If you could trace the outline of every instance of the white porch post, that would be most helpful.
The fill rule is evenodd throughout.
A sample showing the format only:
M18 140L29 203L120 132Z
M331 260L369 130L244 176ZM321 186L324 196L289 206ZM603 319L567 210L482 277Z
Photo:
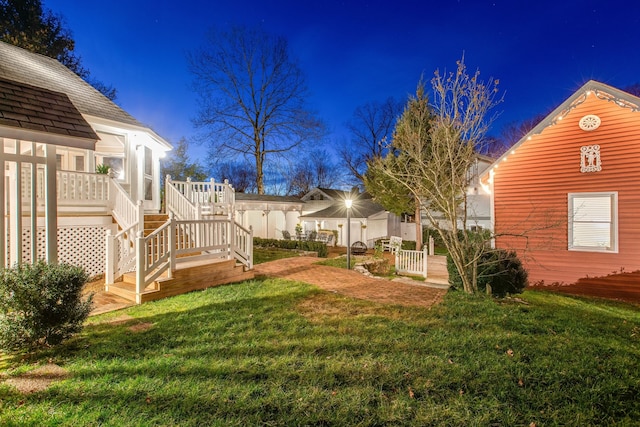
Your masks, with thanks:
M144 235L144 231L139 231L135 240L136 254L136 303L141 305L141 295L145 285L144 283L146 278L146 270L145 270L147 261L146 258L146 249Z
M116 260L116 256L115 249L116 247L115 238L112 234L111 230L107 230L105 238L105 249L106 254L105 275L105 290L108 291L108 286L114 283L115 278Z
M10 237L11 235L11 250L10 265L22 263L22 212L21 189L21 162L16 160L10 164L10 176L14 176L14 180L12 188L10 206L13 206L13 212L9 215L13 215Z
M423 259L423 276L426 280L428 272L428 249L426 245L425 245L423 249L423 255L422 253Z
M4 145L0 150L0 167L2 171L2 180L0 183L0 268L7 267L6 249L7 245L7 229L5 221L6 215L5 208L6 204L5 193L5 184L7 180L5 170L5 164Z
M176 234L176 219L174 213L170 211L169 216L170 221L169 244L169 255L170 263L169 267L168 278L172 278L174 272L176 268L176 260L177 242L178 240Z
M48 263L58 263L57 242L57 195L56 191L57 187L56 160L56 147L46 143L44 147L46 157L45 172L46 177L45 184L45 198L46 258Z

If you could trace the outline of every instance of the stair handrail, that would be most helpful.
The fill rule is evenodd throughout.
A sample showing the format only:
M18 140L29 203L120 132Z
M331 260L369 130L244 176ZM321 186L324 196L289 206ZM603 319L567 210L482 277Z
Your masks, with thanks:
M144 210L142 206L143 202L140 200L136 203L123 188L114 176L110 176L110 200L111 204L110 208L115 219L122 228L128 228L137 223L141 228L144 223Z
M172 265L175 259L172 248L176 246L175 218L170 214L170 218L161 226L145 237L143 231L139 231L136 240L135 248L136 254L136 299L140 301L142 292L146 286L155 280L166 271L170 279L172 276L172 272L175 268Z
M127 228L121 230L113 236L111 230L107 230L106 237L106 255L105 284L108 292L108 285L113 284L116 278L121 276L132 269L135 264L135 241L137 234L138 224L136 223Z
M121 276L131 269L135 261L135 238L142 229L144 225L144 209L142 200L135 202L120 184L112 173L109 173L109 208L113 217L118 224L121 230L114 235L109 231L107 231L105 244L106 250L105 283L108 290L108 285L113 284L116 278Z
M195 207L199 207L198 214L213 215L226 215L230 217L233 213L233 207L235 203L235 191L227 179L223 182L217 182L212 178L207 181L191 181L191 178L187 178L186 181L175 181L167 174L165 189L165 198L168 209L170 203L182 219L193 219L184 216L184 209L190 209L182 205L188 201L192 211ZM170 184L172 186L171 190L168 190Z
M233 245L232 249L234 258L245 266L249 270L253 269L253 230L251 225L248 229L233 220Z
M167 174L165 184L165 201L167 213L174 213L177 217L179 219L185 220L196 219L200 217L199 206L192 202L189 196L191 186L185 185L191 182L188 178L187 182L181 181L173 181L170 175Z

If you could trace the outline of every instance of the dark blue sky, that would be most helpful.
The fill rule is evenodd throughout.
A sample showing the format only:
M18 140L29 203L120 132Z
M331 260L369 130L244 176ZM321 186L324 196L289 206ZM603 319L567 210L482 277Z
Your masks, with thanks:
M287 36L294 55L300 59L312 95L308 103L330 127L333 144L342 143L348 135L343 126L356 107L370 101L382 101L390 96L403 100L414 91L421 74L430 79L436 68L452 70L464 51L469 70L481 69L481 76L498 78L506 96L500 108L502 115L491 133L496 135L504 124L529 118L556 106L587 80L594 79L621 88L640 82L640 1L518 1L474 1L468 0L442 1L233 0L217 1L112 0L106 1L44 0L44 6L64 16L77 44L76 49L86 66L96 78L117 88L119 104L139 120L147 124L171 142L195 134L190 119L196 115L196 97L189 87L192 78L187 68L186 53L200 46L208 29L214 26L225 29L233 24L262 25L267 31Z

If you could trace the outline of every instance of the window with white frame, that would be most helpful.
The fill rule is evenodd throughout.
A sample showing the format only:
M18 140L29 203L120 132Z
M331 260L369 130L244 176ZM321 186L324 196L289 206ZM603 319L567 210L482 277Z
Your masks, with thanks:
M569 222L568 250L588 251L617 252L617 192L604 192L602 193L568 193Z

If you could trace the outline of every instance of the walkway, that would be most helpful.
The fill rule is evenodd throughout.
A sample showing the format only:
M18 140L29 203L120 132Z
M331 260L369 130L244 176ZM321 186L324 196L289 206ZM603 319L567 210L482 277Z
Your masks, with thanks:
M274 277L300 281L315 285L325 290L347 296L381 303L411 306L429 307L440 302L447 290L428 287L424 285L370 278L356 272L340 268L319 265L314 264L322 259L314 257L296 257L278 260L256 265L255 270L256 276Z

